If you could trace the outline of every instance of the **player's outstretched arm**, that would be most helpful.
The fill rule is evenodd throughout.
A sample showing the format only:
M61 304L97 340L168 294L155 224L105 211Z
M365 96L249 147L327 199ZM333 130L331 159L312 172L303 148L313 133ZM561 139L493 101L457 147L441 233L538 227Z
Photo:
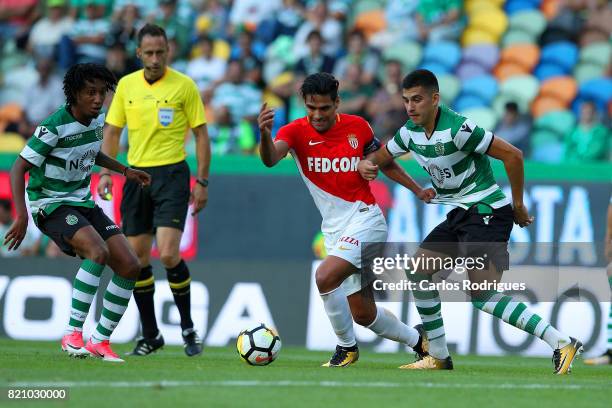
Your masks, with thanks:
M487 152L488 155L503 162L511 186L514 216L514 222L521 227L525 227L533 223L534 217L529 215L523 201L524 179L524 169L523 156L522 151L500 138L495 136Z
M28 215L25 200L25 174L34 166L19 156L14 163L11 169L10 176L11 189L16 212L16 218L6 234L4 238L3 245L8 246L8 250L14 250L18 249L26 234L28 222Z
M127 179L130 179L139 183L143 186L149 185L151 181L151 176L147 173L143 171L135 169L125 166L118 161L108 156L100 151L96 157L95 163L99 166L115 172L123 174Z
M396 162L385 146L367 155L365 159L360 161L358 168L363 178L369 181L375 179L379 168L387 177L413 192L418 198L428 203L435 197L435 191L430 188L424 189Z
M268 167L272 167L285 156L289 152L289 147L287 143L283 141L279 141L275 143L272 139L271 134L272 125L274 121L274 110L268 108L266 103L264 103L261 108L258 117L258 121L261 137L259 149L262 162Z
M413 179L394 159L381 167L381 171L389 178L399 184L410 190L421 200L428 203L435 197L436 193L433 188L424 188Z

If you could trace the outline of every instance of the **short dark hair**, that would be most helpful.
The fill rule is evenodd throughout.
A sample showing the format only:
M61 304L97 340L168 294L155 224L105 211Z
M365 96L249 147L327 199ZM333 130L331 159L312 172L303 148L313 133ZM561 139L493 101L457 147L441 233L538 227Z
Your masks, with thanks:
M510 101L505 104L505 108L506 110L514 113L518 113L519 110L518 105L517 103L513 101Z
M145 24L138 33L138 45L140 48L144 36L148 35L154 37L163 37L166 43L168 42L168 38L164 29L158 25L152 24Z
M76 102L76 96L78 92L85 88L86 83L98 79L104 82L107 90L110 91L114 90L117 83L117 80L114 74L107 68L103 65L94 63L82 63L71 66L64 77L63 84L63 88L66 99L67 105L74 105Z
M309 95L329 95L331 99L335 101L338 96L339 81L331 74L323 72L308 75L304 80L299 91L304 99Z
M437 79L435 75L431 71L424 69L418 69L405 76L402 82L402 88L407 89L415 87L420 86L430 91L435 92L439 92L439 87Z
M311 30L306 39L308 43L312 38L316 37L320 40L323 41L323 38L321 32L317 30Z

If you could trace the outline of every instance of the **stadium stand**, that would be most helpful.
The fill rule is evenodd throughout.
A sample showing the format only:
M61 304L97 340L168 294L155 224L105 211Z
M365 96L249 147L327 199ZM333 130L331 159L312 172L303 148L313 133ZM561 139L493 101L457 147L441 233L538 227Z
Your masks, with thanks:
M302 59L310 50L306 37L317 26L323 40L321 49L337 65L333 71L345 82L352 63L362 70L359 81L351 92L365 92L368 101L390 84L385 79L385 62L393 60L401 62L403 74L418 67L427 68L439 75L443 102L459 112L472 115L488 127L494 128L501 123L506 103L516 102L520 112L534 118L535 124L528 144L535 160L544 146L558 146L573 129L584 101L593 101L599 122L608 124L612 106L612 5L605 1L554 0L454 0L435 2L424 0L247 1L131 0L31 0L20 15L0 19L0 112L9 112L18 107L19 115L0 114L0 140L3 150L19 150L20 143L9 142L18 134L26 140L29 134L26 93L38 83L37 63L46 58L56 61L57 76L74 61L95 60L106 63L119 77L138 68L138 61L134 56L136 31L144 22L156 22L166 27L173 47L173 67L191 74L199 85L211 125L214 145L218 154L252 154L258 135L252 114L237 118L227 117L228 112L214 108L221 99L238 102L239 95L218 95L220 91L247 94L250 105L271 100L281 113L276 128L304 113L299 100L291 91L310 68L311 59ZM231 60L240 60L244 69L233 80L241 86L231 86L228 74ZM390 129L402 123L385 123L369 114L378 111L364 108L360 111L380 128ZM561 113L565 127L551 130L544 119ZM351 48L349 39L358 37L356 33L363 33L364 44ZM562 157L560 153L546 155L545 160ZM214 67L214 72L208 75L205 67Z

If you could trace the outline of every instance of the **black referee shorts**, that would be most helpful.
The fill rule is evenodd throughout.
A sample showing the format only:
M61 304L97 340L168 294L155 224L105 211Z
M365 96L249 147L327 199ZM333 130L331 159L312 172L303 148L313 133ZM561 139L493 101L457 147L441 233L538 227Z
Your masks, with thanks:
M190 193L190 171L187 162L183 161L175 164L145 168L133 167L151 174L151 185L143 188L139 183L127 179L123 188L123 196L120 208L122 215L122 228L126 236L133 236L143 234L153 234L157 227L171 227L183 231L188 208Z
M485 204L477 204L468 209L456 208L448 213L446 219L431 231L421 244L421 248L455 257L484 257L494 264L499 273L509 269L509 262L508 243L513 226L514 215L510 204L497 209L492 208Z

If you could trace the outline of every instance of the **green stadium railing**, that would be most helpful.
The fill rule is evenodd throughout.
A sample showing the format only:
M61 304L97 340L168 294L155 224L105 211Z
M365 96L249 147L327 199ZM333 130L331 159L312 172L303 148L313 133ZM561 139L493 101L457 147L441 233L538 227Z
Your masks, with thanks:
M612 183L612 162L557 164L549 164L537 162L525 161L525 168L526 180L531 181L556 181L577 182ZM211 166L211 174L232 175L297 175L298 171L292 159L285 159L272 168L265 167L257 156L213 156ZM427 175L414 160L399 160L399 162L413 177L422 178ZM16 157L16 154L0 153L0 170L8 171ZM502 163L492 159L495 176L501 180L505 180L505 172ZM195 157L188 157L187 161L193 173L196 167ZM119 160L126 164L126 154L119 154Z

